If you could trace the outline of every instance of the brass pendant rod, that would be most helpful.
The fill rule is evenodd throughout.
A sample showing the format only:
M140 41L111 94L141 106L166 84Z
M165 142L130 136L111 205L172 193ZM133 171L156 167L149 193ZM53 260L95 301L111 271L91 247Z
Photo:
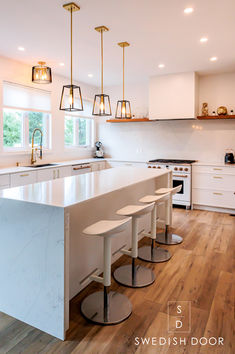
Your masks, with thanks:
M101 29L101 92L103 95L103 29Z
M71 11L70 9L71 17L71 84L72 86L73 78L73 72L72 68L73 60L72 56L73 52L72 48L73 42L73 34L72 36L73 25L72 18L73 10L71 5Z
M124 52L125 54L125 48L123 45L123 101L124 99L124 85L125 81L124 83L125 75L124 67L125 63L125 57Z

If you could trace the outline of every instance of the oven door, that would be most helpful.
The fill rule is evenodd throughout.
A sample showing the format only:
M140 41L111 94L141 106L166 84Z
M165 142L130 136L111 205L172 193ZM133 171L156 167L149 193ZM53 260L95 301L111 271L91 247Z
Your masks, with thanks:
M190 204L191 195L190 184L190 175L188 174L175 174L174 172L173 177L173 187L178 187L176 186L182 185L181 191L173 196L173 203L176 202L176 204L181 204L179 203L180 201L185 202L189 202Z

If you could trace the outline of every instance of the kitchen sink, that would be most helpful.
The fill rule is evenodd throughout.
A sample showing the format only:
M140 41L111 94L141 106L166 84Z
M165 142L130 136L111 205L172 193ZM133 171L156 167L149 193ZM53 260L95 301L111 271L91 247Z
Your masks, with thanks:
M34 165L25 166L25 167L36 168L48 167L52 166L56 166L59 164L55 164L49 163L48 164L44 164Z

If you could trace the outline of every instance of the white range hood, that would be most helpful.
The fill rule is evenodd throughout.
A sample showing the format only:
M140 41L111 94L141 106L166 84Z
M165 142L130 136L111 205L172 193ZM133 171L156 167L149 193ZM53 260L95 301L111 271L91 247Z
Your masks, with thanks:
M195 119L198 114L198 78L196 72L188 72L186 73L181 73L158 76L151 77L149 87L149 120L164 120L187 119Z

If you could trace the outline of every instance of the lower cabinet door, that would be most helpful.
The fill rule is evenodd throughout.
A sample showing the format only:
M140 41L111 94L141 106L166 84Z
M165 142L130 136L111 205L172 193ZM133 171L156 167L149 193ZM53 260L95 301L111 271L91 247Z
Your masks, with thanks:
M37 171L37 182L42 182L51 180L56 178L56 169L42 169Z
M10 177L7 173L7 175L0 175L0 190L2 189L9 188L10 186Z
M57 177L55 178L61 178L68 177L72 175L72 166L63 166L65 167L61 167L57 169Z
M233 191L210 190L193 188L192 193L192 198L193 204L203 205L207 206L218 207L233 209L235 209L235 190Z
M32 184L37 182L37 172L35 171L28 171L26 172L11 174L10 179L10 183L11 187L24 186L22 185Z

